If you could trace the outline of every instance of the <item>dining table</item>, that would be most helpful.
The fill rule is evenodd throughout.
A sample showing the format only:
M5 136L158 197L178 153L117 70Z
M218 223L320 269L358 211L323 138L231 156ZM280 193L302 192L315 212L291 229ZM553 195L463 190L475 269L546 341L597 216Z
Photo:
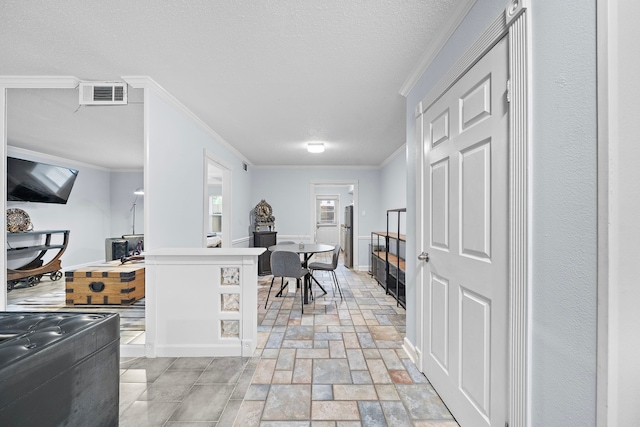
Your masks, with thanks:
M315 243L283 243L274 245L268 247L268 250L272 252L279 251L287 251L294 252L301 255L301 266L304 268L308 268L308 263L311 257L315 254L329 252L334 250L335 246L327 244ZM311 279L315 280L318 285L326 295L326 291L309 272L304 279L304 304L308 304L308 293L311 288Z

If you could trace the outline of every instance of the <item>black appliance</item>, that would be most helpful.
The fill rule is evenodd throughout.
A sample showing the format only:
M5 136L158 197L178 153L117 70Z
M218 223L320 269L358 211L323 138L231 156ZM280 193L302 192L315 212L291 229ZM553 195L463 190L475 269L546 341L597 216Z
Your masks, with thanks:
M353 268L353 205L345 206L345 215L344 222L341 228L343 247L344 255L344 265L349 268Z
M7 201L14 201L66 204L78 173L77 170L26 160L11 157L7 157Z
M128 257L131 249L129 245L129 241L127 239L115 238L105 238L105 257L106 261L118 260L124 257Z

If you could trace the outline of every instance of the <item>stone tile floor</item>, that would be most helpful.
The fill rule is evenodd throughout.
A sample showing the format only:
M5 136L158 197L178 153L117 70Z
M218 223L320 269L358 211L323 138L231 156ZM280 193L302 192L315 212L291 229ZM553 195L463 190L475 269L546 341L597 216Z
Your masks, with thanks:
M330 277L325 273L318 273L317 277L329 293L322 297L317 290L315 300L301 313L299 291L294 295L286 292L284 298L275 298L278 281L274 285L267 309L263 308L271 277L262 278L259 288L258 329L259 343L254 357L125 359L121 360L120 426L231 427L375 427L379 426L452 427L458 426L427 380L415 367L402 348L405 329L405 312L368 274L347 269L341 264L337 272L344 296L333 295Z

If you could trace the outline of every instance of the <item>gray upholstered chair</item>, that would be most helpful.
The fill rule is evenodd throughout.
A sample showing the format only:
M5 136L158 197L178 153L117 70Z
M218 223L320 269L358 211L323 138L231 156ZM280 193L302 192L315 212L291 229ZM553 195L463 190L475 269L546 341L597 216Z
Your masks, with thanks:
M286 286L284 283L284 278L295 278L296 280L297 287L300 287L301 291L302 313L304 308L304 290L301 286L301 280L309 273L308 269L301 267L300 259L298 254L294 252L284 251L276 251L271 254L270 263L273 276L265 304L266 309L273 283L276 277L281 277L282 279L280 292L281 294Z
M336 286L340 294L341 298L343 298L343 296L335 271L338 265L338 262L340 250L340 245L336 245L333 251L332 255L332 259L331 263L313 262L308 265L311 275L314 281L319 284L317 280L313 275L313 271L326 271L330 272L330 273L335 285L334 288L334 297L335 295L335 288Z

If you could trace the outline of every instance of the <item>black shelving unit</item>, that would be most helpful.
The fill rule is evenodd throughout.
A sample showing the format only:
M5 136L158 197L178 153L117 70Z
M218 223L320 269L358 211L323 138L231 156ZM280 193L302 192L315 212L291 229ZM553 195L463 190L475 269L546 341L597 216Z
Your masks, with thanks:
M387 294L393 295L396 299L399 305L406 308L405 265L406 243L406 236L401 233L403 221L406 221L406 208L400 208L387 210L387 230L383 232L372 232L370 245L371 257L370 273L386 291ZM392 230L390 226L390 220L392 216L396 217L397 226Z

